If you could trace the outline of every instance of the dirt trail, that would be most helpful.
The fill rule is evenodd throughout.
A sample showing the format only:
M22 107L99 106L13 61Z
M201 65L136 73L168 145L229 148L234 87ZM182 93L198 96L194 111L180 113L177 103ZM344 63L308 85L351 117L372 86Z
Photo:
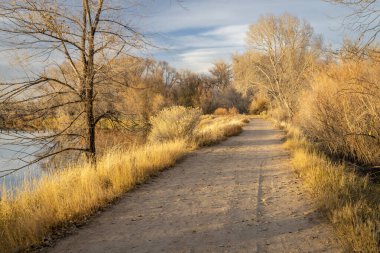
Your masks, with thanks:
M70 236L58 242L49 252L232 252L342 252L334 236L331 228L316 212L311 202L302 189L300 182L290 168L289 155L281 146L283 133L273 128L270 122L259 119L253 119L240 136L233 137L218 145L202 149L191 154L180 163L131 192L127 193L123 199Z

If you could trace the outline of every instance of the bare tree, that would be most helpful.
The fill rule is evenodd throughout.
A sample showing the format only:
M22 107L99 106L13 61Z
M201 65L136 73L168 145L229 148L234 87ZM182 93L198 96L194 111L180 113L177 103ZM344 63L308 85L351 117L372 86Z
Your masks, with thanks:
M351 12L344 20L344 27L356 33L360 46L364 48L370 45L375 41L378 36L380 32L380 6L379 1L375 0L327 0L325 1L350 8Z
M292 118L294 114L298 99L299 92L307 85L307 78L318 55L321 43L320 39L314 36L313 29L308 23L288 14L284 14L278 17L270 15L270 16L261 17L257 23L250 26L247 36L247 40L248 46L252 54L250 58L252 69L254 72L253 79L249 82L266 90L268 94L278 105L286 110L288 117Z
M231 84L232 80L232 70L230 65L222 61L218 61L213 64L213 66L209 71L211 75L212 82L214 87L221 89L228 87Z
M233 56L232 71L233 69L233 84L234 88L247 97L250 97L258 92L259 92L257 85L255 85L255 81L256 76L252 68L252 63L256 61L254 61L255 54L251 52L246 52L242 55L237 54Z
M0 33L8 50L15 50L20 54L26 56L31 63L40 65L41 71L25 73L25 78L16 82L3 83L0 96L1 102L22 105L27 108L15 116L22 122L20 129L30 129L36 121L59 117L62 111L67 112L66 121L60 123L56 129L40 136L29 136L30 142L43 138L46 142L46 151L33 162L66 151L76 151L80 153L85 153L89 162L95 164L96 160L96 126L102 119L118 120L117 113L112 106L112 101L119 90L128 87L129 82L112 82L112 88L110 80L118 73L110 68L119 58L134 52L134 50L146 45L140 33L133 29L126 17L128 8L118 5L121 1L103 0L61 1L51 0L16 0L0 2ZM14 139L27 137L18 135Z

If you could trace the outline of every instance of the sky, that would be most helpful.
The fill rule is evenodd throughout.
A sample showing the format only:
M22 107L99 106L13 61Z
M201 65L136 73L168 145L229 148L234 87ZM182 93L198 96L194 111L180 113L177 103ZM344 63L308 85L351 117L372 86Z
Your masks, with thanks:
M214 62L220 60L230 62L233 54L241 53L246 49L245 38L249 24L255 23L260 16L270 14L278 15L288 13L308 21L313 27L316 33L322 35L326 44L330 44L337 47L341 44L345 35L342 26L343 18L350 12L346 9L326 2L322 0L114 0L125 6L135 3L137 7L130 8L131 11L126 13L125 18L132 21L132 25L139 31L143 33L155 47L151 47L144 51L143 55L166 61L172 66L178 69L189 69L196 72L207 72ZM19 67L16 55L12 53L0 53L0 77L6 80L23 76L25 71ZM40 69L41 63L37 62L27 63L25 67L36 72ZM59 0L63 1L72 1L75 5L78 0Z
M280 15L285 12L306 20L311 24L317 34L321 34L325 43L335 46L339 46L347 35L342 27L343 18L349 13L348 9L319 0L197 0L183 0L179 2L174 0L146 0L142 12L144 13L139 22L140 27L159 48L148 51L152 56L160 60L165 60L178 69L188 69L198 72L205 72L211 67L213 62L220 60L230 61L233 54L243 52L245 48L245 37L249 24L255 23L260 16L268 14Z

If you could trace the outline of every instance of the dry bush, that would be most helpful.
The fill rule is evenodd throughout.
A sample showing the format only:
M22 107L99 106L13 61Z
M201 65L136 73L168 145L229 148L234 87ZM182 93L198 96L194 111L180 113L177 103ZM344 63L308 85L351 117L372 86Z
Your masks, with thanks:
M228 114L232 115L236 115L239 114L239 110L235 107L232 107L228 109Z
M282 122L288 122L289 120L288 114L286 110L282 107L273 107L275 108L270 108L268 111L268 116L276 121L281 123Z
M292 162L293 166L316 201L321 210L323 211L334 225L335 229L342 239L346 242L349 252L379 252L380 248L380 211L379 207L380 199L380 189L369 182L368 178L360 177L353 173L348 171L346 167L342 164L336 164L330 161L329 158L322 154L301 135L299 130L288 126L288 139L284 146L292 151Z
M151 131L149 134L148 139L151 142L172 140L186 138L192 138L194 128L196 127L199 121L201 115L201 111L198 109L182 107L183 106L172 106L174 107L165 108L155 116L151 117L150 121L152 126Z
M214 115L227 115L229 114L227 109L225 108L218 108L214 111Z
M262 97L254 97L254 98L250 104L249 107L249 113L251 114L258 115L262 113L265 113L269 108L269 101L266 99Z
M367 165L380 165L380 78L378 74L380 71L380 62L367 59L365 60L354 60L344 61L339 64L332 65L315 77L314 84L311 91L304 95L304 99L301 103L301 109L297 117L298 123L309 138L322 146L326 152Z
M218 108L214 111L214 115L220 115L218 116L229 115L235 115L239 114L239 110L235 107L232 107L227 109L225 108Z

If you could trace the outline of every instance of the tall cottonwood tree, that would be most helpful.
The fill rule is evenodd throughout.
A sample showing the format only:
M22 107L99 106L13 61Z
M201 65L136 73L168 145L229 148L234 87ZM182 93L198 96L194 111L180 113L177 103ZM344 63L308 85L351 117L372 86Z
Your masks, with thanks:
M62 123L54 133L47 133L42 136L20 136L16 138L29 138L31 142L42 138L47 141L47 151L38 157L35 161L66 151L76 151L86 154L88 161L92 163L96 163L96 126L103 119L116 119L117 114L112 106L108 108L118 91L128 86L128 82L109 82L111 75L116 75L110 68L119 58L132 53L137 49L146 45L140 33L134 30L127 19L127 9L128 2L108 0L57 1L53 0L13 0L0 2L0 31L4 46L11 50L16 50L18 54L24 56L28 55L28 60L31 64L38 65L39 71L30 72L16 82L2 83L1 103L23 104L26 109L16 114L23 124L22 128L27 128L34 121L58 116L61 111L69 111L68 120Z
M284 14L280 16L269 15L261 17L258 22L250 26L247 35L247 41L250 55L249 59L252 71L254 72L253 78L249 81L254 85L265 90L272 99L276 102L277 106L283 107L286 111L289 118L293 117L297 104L299 92L307 85L308 76L320 52L321 40L315 36L312 28L308 23L288 14Z

